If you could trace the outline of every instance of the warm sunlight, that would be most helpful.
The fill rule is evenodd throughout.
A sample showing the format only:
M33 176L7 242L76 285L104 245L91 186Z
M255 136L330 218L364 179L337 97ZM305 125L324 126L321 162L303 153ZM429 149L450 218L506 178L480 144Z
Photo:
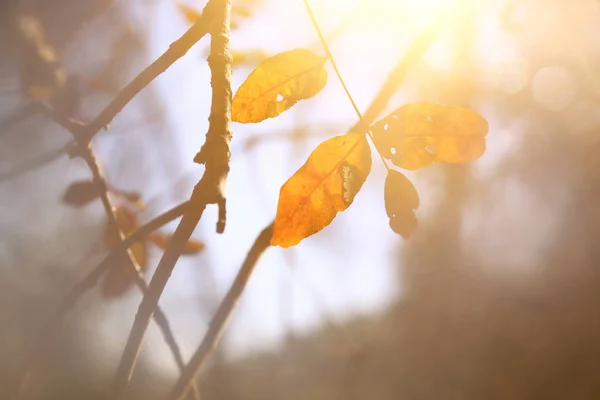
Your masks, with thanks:
M362 25L367 25L371 27L379 27L384 28L395 27L405 30L407 26L399 26L409 24L408 28L415 26L426 24L439 12L447 8L455 1L449 0L315 0L314 5L322 16L327 15L328 19L339 19L341 15L346 15Z
M82 399L173 400L396 399L487 400L600 399L600 250L600 0L53 0L0 0L0 287L0 400Z
M316 15L325 32L328 39L336 44L336 56L351 59L355 53L356 48L360 48L365 57L381 59L386 63L395 62L398 53L404 51L416 35L441 16L445 18L451 10L455 14L467 4L466 0L324 0L311 0ZM437 45L432 47L424 58L426 63L437 69L447 69L452 58L452 50L446 45ZM363 65L363 68L369 68L369 73L373 76L377 76L381 73L373 63ZM454 20L463 18L459 15L455 15Z

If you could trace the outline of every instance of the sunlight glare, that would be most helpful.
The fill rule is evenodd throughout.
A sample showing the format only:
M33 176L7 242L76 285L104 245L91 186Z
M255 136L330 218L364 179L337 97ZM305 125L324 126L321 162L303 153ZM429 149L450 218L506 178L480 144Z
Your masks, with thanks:
M339 19L341 14L352 13L357 23L372 27L394 27L404 29L401 25L409 22L411 27L422 26L426 24L440 12L450 6L453 0L314 0L315 8L317 8L320 15L327 19Z

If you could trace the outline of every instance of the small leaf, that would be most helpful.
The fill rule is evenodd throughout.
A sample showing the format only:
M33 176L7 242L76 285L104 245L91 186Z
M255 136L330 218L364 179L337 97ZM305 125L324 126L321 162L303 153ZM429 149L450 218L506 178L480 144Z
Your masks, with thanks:
M128 289L134 285L136 278L136 273L131 266L129 260L128 255L124 254L114 261L116 265L108 270L105 278L101 286L101 294L103 298L112 298L119 297L125 293ZM148 265L147 260L147 251L145 242L136 242L131 248L134 257L143 272L146 270Z
M305 238L318 232L331 223L338 212L346 210L352 203L370 172L371 166L371 155L370 148L363 134L351 133L346 135L335 137L320 144L311 154L305 163L281 188L271 244L286 247L295 245Z
M268 58L259 63L257 67L249 76L236 92L232 104L232 117L234 121L244 123L253 123L262 121L266 119L275 117L290 108L300 100L307 99L315 95L325 87L327 80L327 72L324 66L326 58L320 57L305 49L297 49L278 54Z
M148 236L148 241L151 242L161 249L165 251L172 237L156 232L154 232ZM199 241L193 239L189 239L184 248L181 254L184 255L194 255L199 253L204 250L205 244Z
M184 3L179 3L178 2L177 7L179 11L186 20L188 23L192 24L196 22L201 17L202 13L198 10Z
M393 231L400 235L406 240L415 232L417 225L417 221L415 211L419 206L419 199L418 194L412 183L401 173L394 170L390 170L386 179L384 193L385 209L390 220L389 224Z
M101 295L105 298L111 298L120 296L128 290L134 283L137 275L131 266L126 252L115 261L115 266L110 268L104 281L101 287ZM125 207L118 207L115 211L115 216L120 229L127 236L133 233L138 227L137 215ZM146 243L142 241L136 243L131 246L131 250L136 261L142 271L146 270L148 265L147 260L147 252ZM105 233L107 245L111 250L115 248L119 242L112 228L107 224Z
M86 180L84 181L78 181L71 184L67 189L62 198L62 202L67 205L77 207L85 206L100 196L100 190L97 184L90 180Z
M140 210L146 210L146 205L142 199L142 195L138 192L130 191L124 191L113 187L109 187L110 191L115 195L121 197L126 200L134 206Z
M489 129L487 121L475 111L466 108L455 106L446 106L429 103L412 103L401 107L371 127L375 145L383 156L389 159L397 166L404 169L413 170L425 167L433 163L463 163L475 160L483 155L485 151L485 138Z

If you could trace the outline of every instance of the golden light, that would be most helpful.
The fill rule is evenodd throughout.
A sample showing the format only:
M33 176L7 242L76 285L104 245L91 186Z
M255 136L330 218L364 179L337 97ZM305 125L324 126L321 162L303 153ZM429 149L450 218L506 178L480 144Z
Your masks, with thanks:
M391 63L397 61L399 53L403 52L423 30L442 15L455 14L453 18L455 23L459 13L454 13L469 2L474 0L309 0L327 37L328 32L336 39L346 43L342 46L346 51L356 54L358 48L367 59L372 54L378 52L389 53L390 57L386 62ZM425 62L437 68L445 69L451 58L453 52L447 46L437 45L432 47L425 57ZM343 56L343 50L338 50L338 55Z
M457 0L313 0L312 2L320 15L327 19L338 19L345 14L352 14L347 16L351 18L359 25L385 29L393 28L400 31L428 23L440 12L451 6ZM406 23L412 25L407 28Z

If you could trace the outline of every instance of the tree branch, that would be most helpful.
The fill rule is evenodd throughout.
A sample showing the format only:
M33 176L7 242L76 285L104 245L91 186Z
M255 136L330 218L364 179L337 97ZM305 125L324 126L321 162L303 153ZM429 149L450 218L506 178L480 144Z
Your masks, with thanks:
M216 346L232 312L236 305L261 255L270 245L274 221L261 232L250 250L229 291L221 303L209 326L207 333L189 363L186 367L169 396L167 400L180 400L191 386L197 374ZM363 133L367 131L369 126L373 124L378 116L385 108L387 104L407 73L420 59L437 38L446 22L450 20L449 15L445 14L437 19L423 32L418 36L404 56L392 71L362 119L349 132L356 131L361 128Z
M105 187L100 168L90 147L90 142L102 128L106 128L114 118L136 95L186 53L197 42L210 31L214 23L213 18L213 13L210 8L215 1L210 1L205 8L201 18L177 40L154 62L133 79L99 114L91 123L82 123L71 119L42 104L32 105L34 111L38 111L65 127L75 137L76 145L69 148L68 152L71 157L80 156L85 160L92 173L97 184ZM61 312L66 312L82 293L94 285L117 254L127 251L129 258L136 270L136 283L145 293L146 287L140 268L136 264L131 252L127 247L136 242L124 240L122 233L118 227L111 202L107 192L103 190L102 201L110 224L121 239L116 250L103 261L81 284L76 286L66 299ZM178 365L183 368L183 361L181 355L168 326L165 315L158 309L156 319L173 351ZM181 227L191 226L195 227L204 207L194 207L194 212L190 212L188 217L182 220ZM183 247L191 235L192 229L183 230L190 234L173 235L184 239L177 247ZM218 200L218 205L224 205L224 178L219 189L214 191L222 195ZM226 169L223 177L227 175L229 155L227 139L225 161ZM19 118L14 118L9 121L8 127L18 122ZM194 214L198 219L189 225L190 218L194 221ZM225 130L230 138L228 123ZM27 108L22 114L28 113L32 110ZM17 383L20 388L24 378ZM217 174L204 174L210 177ZM229 87L229 105L231 96ZM207 173L210 168L207 161ZM188 209L187 204L181 210ZM229 76L231 70L229 61ZM224 209L219 215L224 215ZM208 199L205 203L213 202ZM223 112L223 107L218 108Z
M141 91L179 59L185 55L193 45L209 33L213 22L211 19L210 2L205 8L200 19L193 24L180 38L170 44L169 48L157 59L137 76L124 88L117 95L100 113L92 122L87 125L85 139L90 140L101 130L106 128L120 111Z
M109 234L114 234L118 239L118 246L125 250L134 276L136 285L141 291L144 296L147 294L148 289L144 279L144 274L131 249L123 244L125 238L115 214L115 209L110 199L101 169L90 146L86 146L87 151L83 156L88 167L92 173L95 184L102 187L101 194L101 200L107 216L109 229L113 231ZM170 348L179 369L183 371L184 365L182 354L172 332L167 318L163 311L157 306L156 312L153 316L156 323L162 332L166 342ZM195 386L192 398L199 400L199 394L198 390ZM113 267L117 268L118 264Z
M207 204L217 204L219 208L219 220L217 224L217 232L223 232L225 225L225 185L229 169L231 130L231 65L232 59L229 47L229 35L231 0L210 0L202 14L211 20L211 47L208 61L211 71L212 99L209 127L204 145L193 161L204 164L206 168L202 178L195 187L191 196L189 208L184 214L169 243L150 282L148 290L139 307L115 379L115 394L120 395L130 382L148 325L166 285L186 243L197 225Z
M238 302L260 257L269 246L273 233L273 223L271 223L258 236L248 253L235 279L226 295L223 299L209 325L208 330L201 343L170 393L167 400L178 400L184 396L195 380L195 377L218 344L219 341L230 317Z
M144 240L149 234L170 222L180 217L188 207L190 201L186 201L161 214L139 228L121 242L89 273L67 293L57 311L50 320L48 326L44 329L44 333L31 357L27 362L17 381L14 398L17 398L38 356L52 339L54 334L60 327L66 315L76 304L83 294L97 285L98 281L108 270L118 258L125 254L126 250L136 243ZM174 338L170 331L169 325L163 313L157 310L156 318L157 324L162 329L165 340L173 352L176 363L181 370L185 366L177 345L173 346ZM141 280L136 278L136 283L144 295L148 289L141 275Z

